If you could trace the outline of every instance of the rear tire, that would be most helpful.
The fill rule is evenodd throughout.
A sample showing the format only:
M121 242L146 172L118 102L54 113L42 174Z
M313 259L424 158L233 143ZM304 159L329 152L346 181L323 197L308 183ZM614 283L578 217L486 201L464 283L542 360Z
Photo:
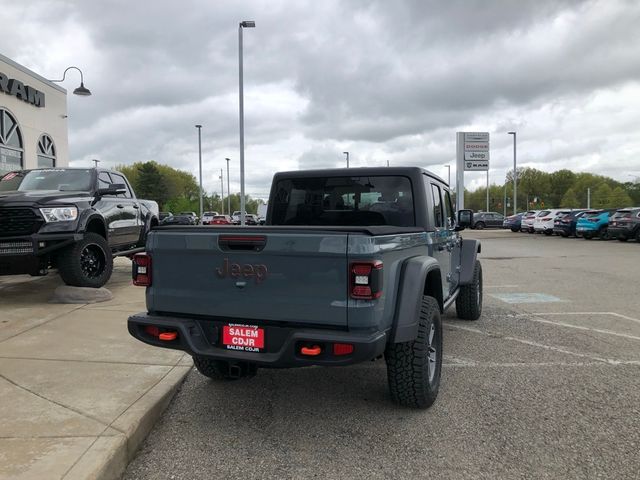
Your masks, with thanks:
M511 228L511 231L515 233L520 231L520 229L518 228Z
M418 333L415 340L407 342L389 344L385 351L389 389L393 401L403 406L418 408L428 408L435 402L440 384L442 357L442 326L439 306L435 298L428 296L423 296L418 327Z
M621 242L625 242L629 239L627 237L623 236L619 236L618 235L617 240Z
M257 365L245 363L241 364L237 364L239 371L232 373L230 370L230 366L229 362L213 359L203 356L193 356L193 360L197 370L203 375L214 380L231 381L247 377L251 377L255 375L257 371Z
M68 286L99 288L106 284L110 278L113 268L113 257L106 239L97 233L90 232L84 234L83 239L62 250L55 261L62 279Z
M482 269L480 261L476 260L471 284L460 287L460 291L456 300L456 314L459 319L468 320L477 320L480 316L482 311L483 291L483 282Z
M482 230L486 227L485 226L484 222L477 222L474 227L474 229L481 230Z
M547 236L551 236L553 233L553 231L548 230L544 230L544 234Z
M609 240L610 238L608 231L608 230L605 226L598 231L598 236L600 240Z

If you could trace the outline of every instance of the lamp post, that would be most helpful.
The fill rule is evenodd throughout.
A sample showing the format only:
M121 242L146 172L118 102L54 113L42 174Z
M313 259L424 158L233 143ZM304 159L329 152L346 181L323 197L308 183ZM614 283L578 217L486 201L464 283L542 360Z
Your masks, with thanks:
M487 213L490 209L489 208L489 169L487 169L487 178L486 197L486 209Z
M198 141L199 163L199 199L200 219L202 219L203 213L203 198L202 175L202 161L201 138L201 131L202 125L198 124L194 126L198 129Z
M83 73L79 68L74 66L70 66L64 70L62 79L58 80L49 80L52 82L59 83L65 80L67 71L71 69L77 70L80 74L81 78L81 82L80 86L73 90L73 94L80 96L91 96L91 91L84 86L83 79Z
M450 187L450 165L446 164L448 165L443 165L447 168L448 172L448 184Z
M92 160L94 163L94 168L98 168L98 163L101 161L98 159L92 159Z
M347 168L349 168L349 153L350 152L346 151L342 153L346 155L346 158Z
M225 158L225 159L227 163L227 196L228 210L228 214L231 215L230 200L230 194L229 165L230 160L229 158Z
M516 215L517 213L517 175L516 152L516 131L512 131L507 133L510 135L513 135L513 160L514 164L513 185L513 204L514 202L513 210L513 214ZM527 207L528 209L528 204Z
M243 28L255 28L255 21L243 21L239 23L238 31L239 47L239 119L240 141L240 178L241 188L240 209L241 213L240 216L241 226L245 226L245 182L244 159L244 109L243 86Z
M220 176L219 176L221 183L221 190L222 194L221 201L221 205L222 215L224 215L224 187L223 174L223 170L221 167L220 172Z

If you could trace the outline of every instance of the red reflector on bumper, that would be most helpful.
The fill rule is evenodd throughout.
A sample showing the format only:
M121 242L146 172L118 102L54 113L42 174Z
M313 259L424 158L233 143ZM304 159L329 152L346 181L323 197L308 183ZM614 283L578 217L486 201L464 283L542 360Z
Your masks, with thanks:
M159 329L157 326L153 326L150 325L146 326L145 325L144 329L146 333L152 336L157 337L160 335Z
M351 344L339 343L335 343L333 346L333 354L337 356L348 355L354 352L354 346Z

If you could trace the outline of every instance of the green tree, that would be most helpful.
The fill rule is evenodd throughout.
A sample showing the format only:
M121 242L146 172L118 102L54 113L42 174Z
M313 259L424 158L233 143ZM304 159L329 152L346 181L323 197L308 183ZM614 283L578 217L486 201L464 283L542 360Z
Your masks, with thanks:
M607 183L602 183L593 191L591 205L594 208L607 208L609 203L612 192L611 188Z
M615 187L612 191L609 198L607 205L608 208L622 208L632 206L632 200L625 190L621 187Z
M166 180L159 170L157 164L154 162L147 162L138 166L137 186L136 190L139 198L155 200L160 205L164 205L169 198L167 189Z
M576 194L572 188L569 188L566 192L562 198L560 202L560 208L579 208L581 205L577 198Z

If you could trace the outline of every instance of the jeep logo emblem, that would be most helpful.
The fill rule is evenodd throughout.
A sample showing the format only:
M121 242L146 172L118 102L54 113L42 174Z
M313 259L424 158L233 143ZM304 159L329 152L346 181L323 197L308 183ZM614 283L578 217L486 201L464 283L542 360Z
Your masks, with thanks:
M228 276L236 278L242 277L247 278L255 277L255 282L258 284L264 281L268 274L267 266L263 264L246 264L230 263L228 258L225 258L222 266L216 269L217 275L221 278L225 278Z

